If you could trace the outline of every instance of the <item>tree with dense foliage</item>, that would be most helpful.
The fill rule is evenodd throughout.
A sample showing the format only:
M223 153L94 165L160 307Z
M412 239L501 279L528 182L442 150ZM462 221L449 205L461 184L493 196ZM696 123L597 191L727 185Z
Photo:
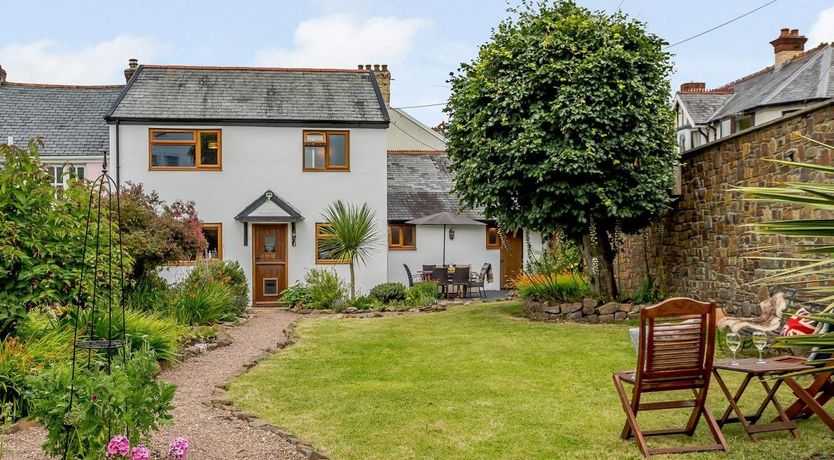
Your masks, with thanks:
M185 260L193 260L205 250L207 243L201 229L195 206L192 201L184 202L179 200L169 205L154 191L146 193L141 184L128 183L121 191L121 220L123 231L124 246L134 257L135 261L131 278L139 281L163 265Z
M36 307L59 306L71 306L80 302L78 289L82 267L86 267L83 294L87 302L93 291L92 267L95 261L95 238L88 238L85 252L85 232L88 210L95 216L99 205L103 208L101 220L94 219L89 223L90 235L95 235L97 226L101 228L99 264L104 267L110 256L109 243L113 242L113 261L117 266L120 254L127 271L131 268L132 260L127 252L120 252L117 242L118 227L111 219L106 202L90 202L91 188L75 181L58 194L51 184L51 177L38 158L39 141L31 141L28 150L11 145L0 145L0 214L0 340L15 331L17 324L25 318L28 311ZM111 275L99 270L95 282L98 286L115 284L115 291L120 292L120 279L107 280L102 278Z
M446 111L450 117L446 127L449 142L447 148L455 174L455 191L466 206L483 208L487 217L497 220L504 230L531 229L549 234L560 231L579 245L590 272L593 292L610 299L618 294L613 268L615 249L612 241L617 232L633 233L645 227L668 207L673 167L677 160L672 109L669 103L670 55L662 50L664 40L646 31L645 25L619 12L611 15L582 8L570 0L511 8L512 17L501 23L473 62L464 64L451 78L452 92Z
M323 227L323 237L320 241L320 249L332 259L347 261L350 271L350 296L351 300L355 299L355 264L364 265L372 253L379 249L380 243L380 235L375 223L376 214L366 202L359 206L345 203L339 200L326 208L322 216L328 224Z

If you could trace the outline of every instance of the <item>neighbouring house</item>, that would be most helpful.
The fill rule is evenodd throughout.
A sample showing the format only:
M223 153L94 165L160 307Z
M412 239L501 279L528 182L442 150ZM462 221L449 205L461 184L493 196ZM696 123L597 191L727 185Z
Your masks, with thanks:
M807 38L800 35L798 30L784 28L776 39L770 42L774 49L774 64L764 69L717 88L708 90L705 83L693 82L682 84L674 99L678 140L681 151L686 151L795 112L814 104L834 97L834 46L824 43L808 51L804 49Z
M25 147L30 139L41 138L44 145L39 151L41 159L51 173L53 186L62 189L70 178L96 178L101 172L102 161L109 148L109 130L103 120L104 114L123 89L123 85L86 86L21 83L7 81L7 72L0 66L0 143L16 144Z

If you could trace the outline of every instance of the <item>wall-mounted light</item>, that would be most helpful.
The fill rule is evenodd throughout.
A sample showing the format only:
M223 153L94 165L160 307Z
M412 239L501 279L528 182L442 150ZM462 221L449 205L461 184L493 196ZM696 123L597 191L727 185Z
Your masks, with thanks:
M294 248L296 245L296 223L292 221L291 226L291 243Z
M450 228L449 231L449 238L450 240L454 240L455 235L455 231L454 228Z

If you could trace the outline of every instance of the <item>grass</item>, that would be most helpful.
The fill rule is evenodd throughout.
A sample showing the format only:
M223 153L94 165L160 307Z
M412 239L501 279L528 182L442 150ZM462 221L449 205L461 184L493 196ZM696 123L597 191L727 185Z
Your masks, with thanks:
M635 444L618 439L625 418L611 380L611 371L632 368L637 360L628 338L627 325L554 324L534 323L515 316L522 310L518 303L496 303L454 308L442 313L367 319L305 319L297 326L300 342L263 362L233 382L230 391L236 406L287 429L335 459L441 458L639 458ZM834 437L819 420L799 421L800 441L794 443L786 432L761 435L759 443L751 443L738 425L729 425L724 431L731 448L731 454L697 454L670 458L823 458L834 450ZM686 412L664 411L641 416L641 421L648 430L663 422L685 423ZM705 424L701 423L694 439L671 437L652 440L649 445L668 446L708 440ZM742 405L750 410L765 396L759 385L747 392ZM727 406L715 385L710 394L711 405L717 413ZM728 378L728 384L735 389L741 378ZM781 401L786 404L792 399L783 391Z

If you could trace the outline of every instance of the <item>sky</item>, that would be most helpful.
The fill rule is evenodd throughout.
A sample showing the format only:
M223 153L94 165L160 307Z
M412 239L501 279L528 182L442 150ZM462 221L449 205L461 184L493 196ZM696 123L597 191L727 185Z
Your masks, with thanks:
M351 0L261 1L235 0L37 1L0 0L0 65L8 72L8 81L77 84L123 83L123 72L129 58L138 58L140 63L198 65L353 68L358 64L388 64L392 74L392 107L407 107L444 103L450 94L446 81L462 62L471 61L496 25L507 16L505 0ZM773 64L773 48L768 42L776 38L781 27L795 28L808 37L807 50L823 41L834 42L834 0L781 0L729 25L669 49L675 56L672 89L687 81L702 81L714 88ZM694 35L762 5L770 0L577 0L591 10L622 11L646 24L650 31L673 43ZM440 105L407 110L428 125L435 125L445 118Z

